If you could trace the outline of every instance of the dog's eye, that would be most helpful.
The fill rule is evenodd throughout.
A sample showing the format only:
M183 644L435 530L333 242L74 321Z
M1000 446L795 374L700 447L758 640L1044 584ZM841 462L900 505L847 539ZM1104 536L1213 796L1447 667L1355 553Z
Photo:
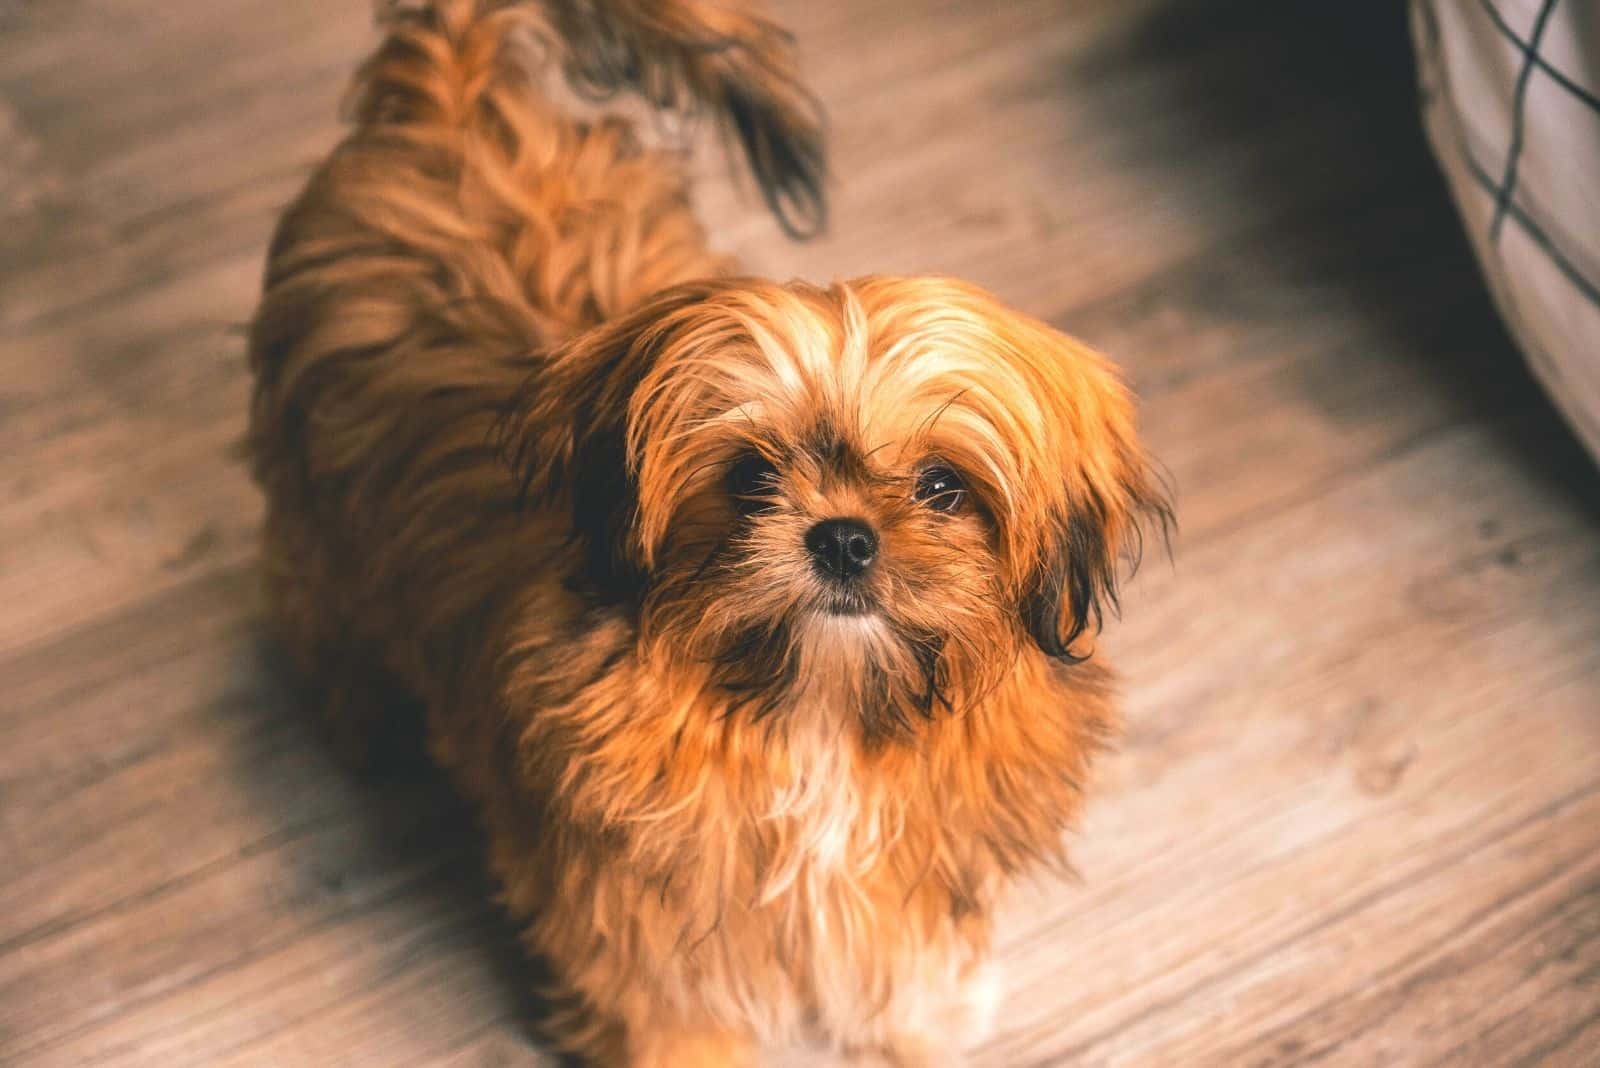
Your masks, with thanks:
M936 511L947 513L958 511L965 504L966 488L958 473L946 465L934 464L926 468L919 474L915 490L916 499Z
M778 474L774 465L760 454L749 452L742 455L734 461L729 470L729 491L739 509L747 514L761 511L771 506L770 498L776 491Z

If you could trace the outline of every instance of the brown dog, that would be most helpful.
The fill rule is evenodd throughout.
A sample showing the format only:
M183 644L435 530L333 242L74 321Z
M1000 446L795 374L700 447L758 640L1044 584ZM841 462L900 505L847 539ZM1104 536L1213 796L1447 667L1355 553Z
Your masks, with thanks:
M531 73L551 54L581 86L635 89L656 105L709 109L738 137L771 205L796 230L820 220L822 153L815 109L796 79L785 35L734 0L600 0L545 4L443 0L385 8L386 41L358 76L353 129L287 214L272 245L263 303L252 331L254 459L270 505L264 542L269 589L286 641L344 743L356 748L408 698L425 707L431 750L480 809L506 905L559 974L566 1008L551 1021L556 1042L603 1065L746 1065L760 1046L817 1040L898 1065L949 1064L983 1020L985 950L996 896L1019 870L1057 856L1093 751L1116 722L1105 669L1084 652L1143 518L1167 516L1136 441L1129 394L1095 353L964 284L931 278L867 278L823 288L735 277L707 250L675 158L642 149L621 120L580 122L535 89Z

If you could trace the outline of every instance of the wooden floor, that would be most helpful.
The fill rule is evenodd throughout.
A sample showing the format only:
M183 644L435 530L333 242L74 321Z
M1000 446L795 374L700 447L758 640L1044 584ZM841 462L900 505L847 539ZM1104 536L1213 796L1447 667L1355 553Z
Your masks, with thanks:
M1146 434L1179 485L1182 530L1172 562L1149 561L1108 640L1125 672L1130 726L1075 845L1081 881L1030 886L1005 919L1002 951L1015 989L979 1065L1600 1065L1600 482L1526 376L1495 320L1416 130L1403 14L1396 0L1315 5L1263 0L1008 0L1000 2L789 0L783 6L832 115L836 211L827 239L792 247L712 157L701 202L722 243L777 276L934 270L970 276L1118 356L1143 393ZM346 779L301 725L264 628L253 574L259 502L235 456L247 395L241 344L272 219L337 133L334 102L372 35L359 0L9 0L0 12L0 1057L5 1066L547 1064L526 1036L527 976L479 873L470 823L435 781Z

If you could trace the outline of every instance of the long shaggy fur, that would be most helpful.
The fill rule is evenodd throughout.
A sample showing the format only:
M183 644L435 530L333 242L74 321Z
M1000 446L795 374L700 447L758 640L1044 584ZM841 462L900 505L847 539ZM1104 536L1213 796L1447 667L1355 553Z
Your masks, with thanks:
M902 1065L946 1064L981 1021L990 913L1003 886L1027 867L1057 859L1094 751L1116 723L1106 670L1086 648L1145 515L1166 515L1135 439L1129 396L1100 357L972 287L942 279L865 278L824 288L738 277L705 246L676 159L645 150L621 120L579 121L534 88L533 74L556 65L582 88L635 91L656 106L709 111L737 138L773 210L797 231L822 220L820 121L781 31L739 0L586 0L570 3L439 0L383 7L384 42L353 87L353 131L316 174L277 230L252 338L254 467L269 500L263 549L269 592L284 638L339 743L358 755L409 703L425 711L430 749L480 809L505 904L561 978L552 1039L604 1066L744 1065L760 1046L815 1039ZM816 521L855 517L877 531L880 559L847 597L820 580L802 544ZM961 489L931 505L918 488L933 464L960 473Z

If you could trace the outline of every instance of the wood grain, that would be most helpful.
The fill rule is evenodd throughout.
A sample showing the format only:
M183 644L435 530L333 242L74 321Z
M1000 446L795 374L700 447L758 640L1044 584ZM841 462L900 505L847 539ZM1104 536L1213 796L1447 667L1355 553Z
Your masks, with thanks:
M716 152L698 155L701 206L721 244L776 276L939 270L973 278L1116 355L1141 391L1146 435L1178 485L1182 533L1172 560L1151 556L1106 642L1127 677L1129 727L1074 845L1080 880L1024 886L1002 925L1011 992L978 1065L1594 1065L1600 1049L1600 482L1524 372L1494 318L1416 127L1402 14L1392 2L1285 6L1265 0L1017 0L782 3L832 118L835 219L823 240L790 246ZM0 2L0 778L0 1063L26 1065L548 1064L527 1035L531 979L479 873L471 819L431 775L351 781L309 735L262 623L253 569L259 501L235 456L248 388L237 327L250 316L271 221L337 133L338 92L371 38L364 5L288 0Z

